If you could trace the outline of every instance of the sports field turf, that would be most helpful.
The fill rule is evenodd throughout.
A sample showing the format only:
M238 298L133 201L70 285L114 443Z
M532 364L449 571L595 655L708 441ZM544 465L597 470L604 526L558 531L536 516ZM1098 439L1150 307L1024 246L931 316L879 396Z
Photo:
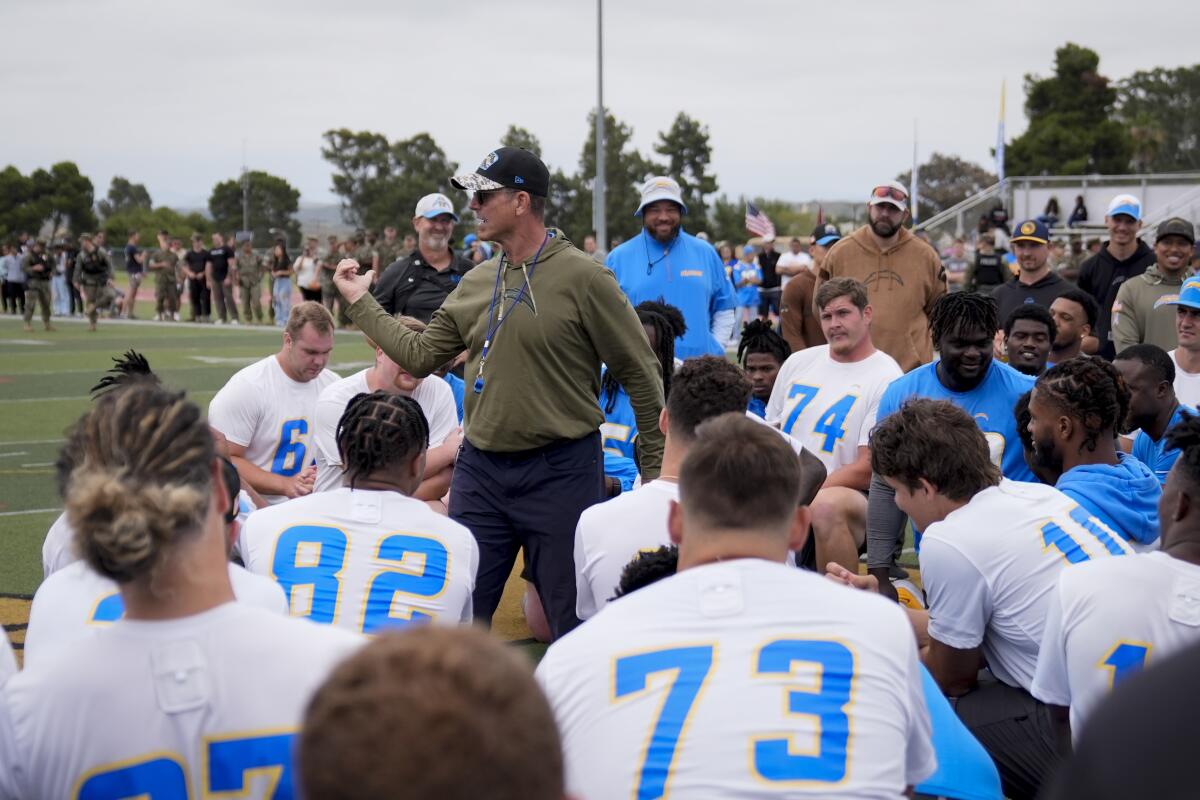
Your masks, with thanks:
M281 334L277 328L223 326L101 320L98 332L88 333L84 321L54 320L57 330L45 333L35 321L35 333L25 333L18 317L0 316L0 619L16 645L21 643L28 614L28 600L42 579L41 547L47 530L61 509L53 466L67 428L90 405L89 390L112 365L111 358L132 347L143 353L165 384L187 390L191 398L205 408L214 394L237 369L278 350ZM373 357L359 333L338 332L329 367L343 376L369 365ZM520 580L511 580L494 622L495 630L507 639L527 639L529 634L520 611Z

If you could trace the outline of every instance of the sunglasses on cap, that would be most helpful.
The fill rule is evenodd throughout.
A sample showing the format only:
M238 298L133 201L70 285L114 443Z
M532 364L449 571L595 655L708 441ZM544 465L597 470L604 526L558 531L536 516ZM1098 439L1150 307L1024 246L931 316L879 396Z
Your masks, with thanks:
M908 194L894 187L888 186L878 186L872 190L871 197L875 199L890 199L902 203L906 203Z

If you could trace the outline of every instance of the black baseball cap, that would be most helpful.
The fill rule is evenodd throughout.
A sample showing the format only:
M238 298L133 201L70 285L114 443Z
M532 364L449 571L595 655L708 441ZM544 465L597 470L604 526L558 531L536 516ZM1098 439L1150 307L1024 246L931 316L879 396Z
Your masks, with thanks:
M545 164L535 155L525 149L505 146L492 151L483 160L474 172L453 176L450 181L453 186L464 191L486 191L508 188L527 192L532 196L544 197L548 196L549 172Z
M834 225L829 223L823 223L815 227L811 235L811 243L822 246L828 246L839 240L841 236L839 229Z
M1178 217L1174 217L1164 221L1157 226L1156 235L1156 242L1167 236L1173 235L1182 237L1194 245L1196 240L1194 227L1191 222L1183 218Z

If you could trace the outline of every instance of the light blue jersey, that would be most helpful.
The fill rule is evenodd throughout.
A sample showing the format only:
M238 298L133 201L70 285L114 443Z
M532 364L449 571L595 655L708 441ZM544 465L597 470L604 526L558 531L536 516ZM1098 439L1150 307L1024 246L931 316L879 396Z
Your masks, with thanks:
M606 476L617 478L621 481L623 491L631 490L638 475L635 457L636 440L638 433L635 414L630 400L623 387L617 386L611 413L607 410L610 398L609 393L602 393L599 399L600 406L605 415L605 421L601 426L602 443Z
M900 407L904 401L916 397L951 401L971 415L987 438L993 461L999 464L1004 477L1019 481L1038 482L1026 463L1018 434L1014 406L1021 395L1032 389L1036 378L1023 374L1004 363L993 360L983 381L969 392L955 392L945 387L938 378L935 362L917 368L892 382L884 393L879 404L877 419L881 421Z
M1132 455L1152 470L1160 486L1164 485L1168 473L1180 454L1179 450L1168 446L1165 433L1158 441L1154 441L1145 431L1139 431L1133 446ZM1196 410L1179 403L1167 426L1167 430L1183 421L1183 414L1196 415Z
M760 300L759 284L763 281L762 269L755 263L745 263L738 260L732 269L731 279L736 293L736 307L758 307ZM756 278L759 283L738 287L739 283L748 278Z
M711 320L716 312L735 309L735 301L733 287L717 252L710 244L682 231L669 245L664 246L643 230L639 235L625 242L610 252L605 263L615 274L622 289L633 306L645 301L662 301L681 310L687 325L687 333L676 340L675 352L680 359L708 354L724 356L726 347L711 334Z
M447 373L444 377L444 379L451 389L455 400L458 419L460 424L463 422L464 414L464 380L460 378L452 373Z

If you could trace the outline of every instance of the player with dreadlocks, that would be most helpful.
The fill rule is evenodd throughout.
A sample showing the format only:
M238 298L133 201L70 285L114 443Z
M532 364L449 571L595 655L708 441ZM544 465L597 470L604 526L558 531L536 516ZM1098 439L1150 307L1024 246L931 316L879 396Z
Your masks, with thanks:
M248 570L273 577L283 586L292 615L369 634L385 627L427 622L455 624L472 620L472 596L480 556L476 542L468 529L436 512L412 496L423 479L430 428L418 403L410 398L382 390L353 397L337 426L337 445L345 471L343 488L298 498L260 510L248 517L240 544Z
M1034 379L993 358L993 340L999 324L995 301L979 293L960 292L944 295L937 300L929 316L933 345L942 358L917 368L892 383L879 403L878 418L880 422L913 396L952 401L971 415L986 437L993 462L999 466L1005 478L1029 482L1037 480L1024 458L1013 409L1021 395L1032 388ZM868 570L879 579L881 590L894 597L888 578L902 571L895 567L895 557L903 539L904 515L896 505L894 492L875 474L871 481L867 523Z
M752 384L752 393L748 410L762 419L766 417L766 407L781 367L791 353L791 348L767 320L755 319L744 326L737 350L737 359Z
M1136 547L1155 543L1159 534L1157 503L1162 492L1153 472L1140 461L1116 448L1115 436L1123 431L1131 397L1121 374L1115 366L1097 357L1081 356L1055 366L1038 379L1029 403L1035 460L1040 467L1060 474L1056 486Z
M633 407L627 394L608 370L603 374L599 401L606 420L601 426L605 461L605 473L609 483L609 495L617 493L617 482L621 491L628 491L633 487L639 472L636 450L637 430ZM675 341L686 333L687 327L682 313L678 308L660 301L642 301L635 310L661 367L664 397L669 394L672 376L678 365L675 358Z

